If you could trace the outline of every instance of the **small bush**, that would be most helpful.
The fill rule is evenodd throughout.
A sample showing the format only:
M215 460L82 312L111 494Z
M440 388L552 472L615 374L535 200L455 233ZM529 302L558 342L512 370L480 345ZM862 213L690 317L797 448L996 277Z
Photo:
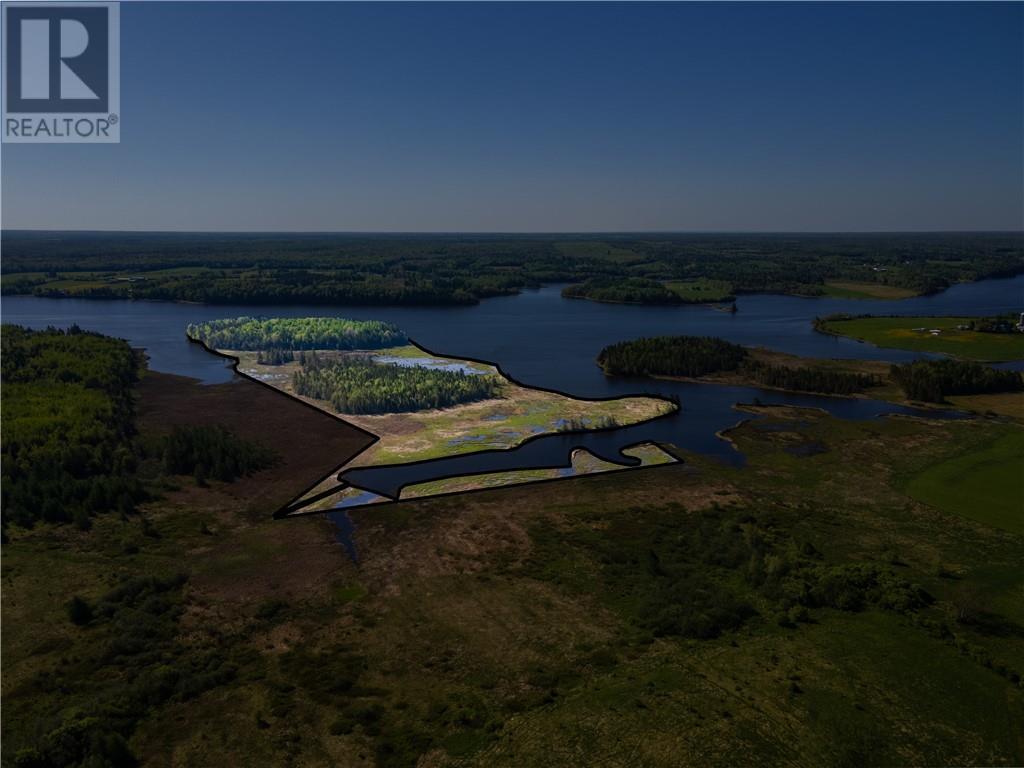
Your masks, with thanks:
M89 603L79 596L74 596L68 603L66 607L66 611L69 618L73 623L79 626L83 626L91 622L93 618L93 611Z

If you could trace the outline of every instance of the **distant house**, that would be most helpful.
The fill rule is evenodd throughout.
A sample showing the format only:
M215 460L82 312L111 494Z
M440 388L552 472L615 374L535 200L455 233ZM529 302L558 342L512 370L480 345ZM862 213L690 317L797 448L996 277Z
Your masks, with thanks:
M1019 318L1018 322L1016 327L1019 332L1024 332L1024 312L1021 312Z

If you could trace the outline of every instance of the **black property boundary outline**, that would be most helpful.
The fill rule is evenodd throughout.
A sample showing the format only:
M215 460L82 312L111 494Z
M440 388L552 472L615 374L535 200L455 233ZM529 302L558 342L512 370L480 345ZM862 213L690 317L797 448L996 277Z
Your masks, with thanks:
M320 414L337 419L350 428L372 439L366 445L329 473L312 484L293 497L272 514L274 519L282 519L288 516L288 510L298 501L323 482L325 478L340 472L340 470L379 441L380 437L357 425L347 421L267 383L253 376L247 374L239 370L240 358L219 351L209 346L203 341L189 335L186 330L186 338L189 342L197 345L210 354L231 361L231 368L234 373L247 380L253 382L289 399ZM314 500L322 498L322 494L317 494Z
M273 519L284 519L315 514L327 514L334 509L298 511L333 493L351 487L377 494L390 500L359 506L382 506L496 490L507 487L566 481L627 470L653 469L683 462L676 454L655 441L641 441L620 447L620 451L651 443L674 458L674 462L644 466L620 465L621 469L501 485L496 487L453 491L408 499L400 499L401 492L406 486L420 483L406 483L398 487L398 498L347 483L340 476L343 469L381 440L380 436L239 370L240 358L213 349L200 339L194 338L186 332L186 338L215 356L232 361L231 367L234 373L271 390L321 414L337 419L347 426L372 439L363 448L295 496L273 513ZM580 397L552 388L523 384L505 372L498 363L482 359L437 354L407 336L406 341L428 356L459 362L470 362L494 368L503 377L519 387L540 391L583 402L611 402L634 398L646 398L660 400L674 407L670 410L627 426L631 427L652 422L678 413L680 408L677 400L658 394L631 394L603 397ZM502 453L519 448L533 441L557 435L587 434L614 431L622 426L609 427L532 435L511 448L482 450L469 452L473 455ZM297 503L331 475L335 475L340 485L318 494L301 505ZM373 465L373 468L388 468L419 465L446 460L451 456L388 464ZM470 477L495 473L486 471L477 473L456 473L432 478L429 482L460 477ZM540 466L497 471L527 471L551 469L560 467ZM585 446L573 446L570 451L587 450Z
M511 482L494 486L422 495L403 499L399 496L405 488L426 483L457 478L471 478L508 472L537 471L566 468L566 465L548 466L533 466L475 472L454 473L403 484L398 489L399 497L394 497L344 481L328 491L318 494L307 502L289 509L283 517L298 517L342 511L364 507L380 507L396 504L499 490L516 487L581 479L620 472L659 468L683 463L683 459L657 441L641 440L621 447L620 452L641 446L652 445L671 457L671 461L654 464L623 465L603 459L589 451L584 445L574 445L569 449L570 453L579 450L587 451L600 460L612 464L614 468L559 477ZM378 495L388 500L384 502L371 502L346 508L299 511L327 496L347 488L352 488ZM437 461L440 459L429 459L401 464L375 465L357 468L385 468ZM628 426L635 426L647 423L669 414L663 414ZM534 435L530 439L554 436L551 434ZM513 449L488 449L488 453ZM588 431L607 431L615 427ZM486 452L481 450L473 455ZM568 468L572 468L571 459ZM514 447L523 445L526 441Z

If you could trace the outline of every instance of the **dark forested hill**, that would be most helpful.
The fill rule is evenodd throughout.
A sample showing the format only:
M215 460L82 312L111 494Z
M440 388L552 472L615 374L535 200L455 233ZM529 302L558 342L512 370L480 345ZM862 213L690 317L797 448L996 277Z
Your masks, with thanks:
M677 302L663 282L708 279L730 285L735 292L773 291L813 295L822 293L825 280L843 280L903 288L919 293L938 291L953 283L1024 271L1024 243L1018 233L804 235L800 234L671 234L473 236L463 235L223 234L28 232L3 231L4 293L62 297L159 299L220 303L393 304L465 304L548 282L595 282L593 286L633 285L621 301Z

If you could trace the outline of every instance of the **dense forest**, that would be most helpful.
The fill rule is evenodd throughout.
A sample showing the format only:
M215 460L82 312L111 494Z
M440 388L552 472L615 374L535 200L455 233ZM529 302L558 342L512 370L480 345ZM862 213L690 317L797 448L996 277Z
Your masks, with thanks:
M583 283L567 286L561 291L564 298L584 298L597 301L620 303L653 304L684 304L683 298L660 282L645 278L632 278L620 279L603 277L589 280Z
M597 362L608 375L651 375L697 377L720 373L737 372L762 386L837 395L851 395L881 383L874 377L856 373L825 368L778 365L752 359L748 350L742 346L713 337L675 336L648 338L614 344L604 348L598 355Z
M694 303L713 303L734 302L736 298L732 291L731 283L719 280L671 281L663 282L647 278L632 277L628 278L601 277L590 279L584 282L567 286L561 291L564 298L580 298L603 302L654 305L670 305ZM806 286L800 291L805 294L821 293L812 286Z
M139 359L126 342L77 329L34 331L11 325L2 326L2 492L3 522L29 526L37 521L60 522L74 521L82 529L90 528L90 516L111 510L128 513L147 495L135 474L137 458L131 446L135 432L132 388L139 375Z
M2 326L2 344L2 523L30 527L39 522L59 523L74 522L79 529L88 530L95 515L113 511L125 516L152 496L145 481L167 474L193 474L199 482L209 479L229 481L271 464L275 455L265 447L240 439L217 426L183 427L156 441L137 440L132 389L140 374L139 356L124 341L77 329L33 331L14 325Z
M778 292L819 295L826 280L846 280L900 287L923 293L939 291L953 283L1024 272L1024 244L1019 234L864 234L852 235L736 234L557 236L363 235L91 233L3 231L4 260L3 293L62 297L159 299L215 303L390 304L465 304L545 283L637 279L630 300L670 302L670 289L659 290L651 284L704 278L729 283L735 292Z
M494 376L430 369L418 366L405 367L379 363L360 357L323 361L315 355L306 357L302 370L293 374L293 385L298 394L330 402L337 412L353 414L378 414L442 408L499 396L501 388L500 380Z
M696 377L712 373L737 370L748 354L744 347L714 337L668 336L641 339L613 344L602 349L597 358L597 362L608 375L655 375Z
M995 369L979 363L945 359L941 360L917 361L902 365L892 365L891 376L902 388L908 399L928 402L943 403L947 395L961 395L1006 392L1016 392L1024 390L1024 378L1020 372Z
M333 317L283 318L263 318L239 317L188 325L187 332L190 338L200 340L213 349L242 350L258 350L265 353L267 349L290 350L332 349L337 350L378 349L402 345L407 341L405 334L394 325L379 321L359 321Z
M174 475L190 474L195 477L197 484L202 485L207 478L229 482L270 466L276 461L276 454L265 446L241 439L220 425L179 426L161 440L160 454L166 473Z
M748 359L743 366L744 370L749 373L752 379L762 386L808 392L839 395L852 395L882 383L879 379L873 376L852 372L829 369L779 365L773 365Z

